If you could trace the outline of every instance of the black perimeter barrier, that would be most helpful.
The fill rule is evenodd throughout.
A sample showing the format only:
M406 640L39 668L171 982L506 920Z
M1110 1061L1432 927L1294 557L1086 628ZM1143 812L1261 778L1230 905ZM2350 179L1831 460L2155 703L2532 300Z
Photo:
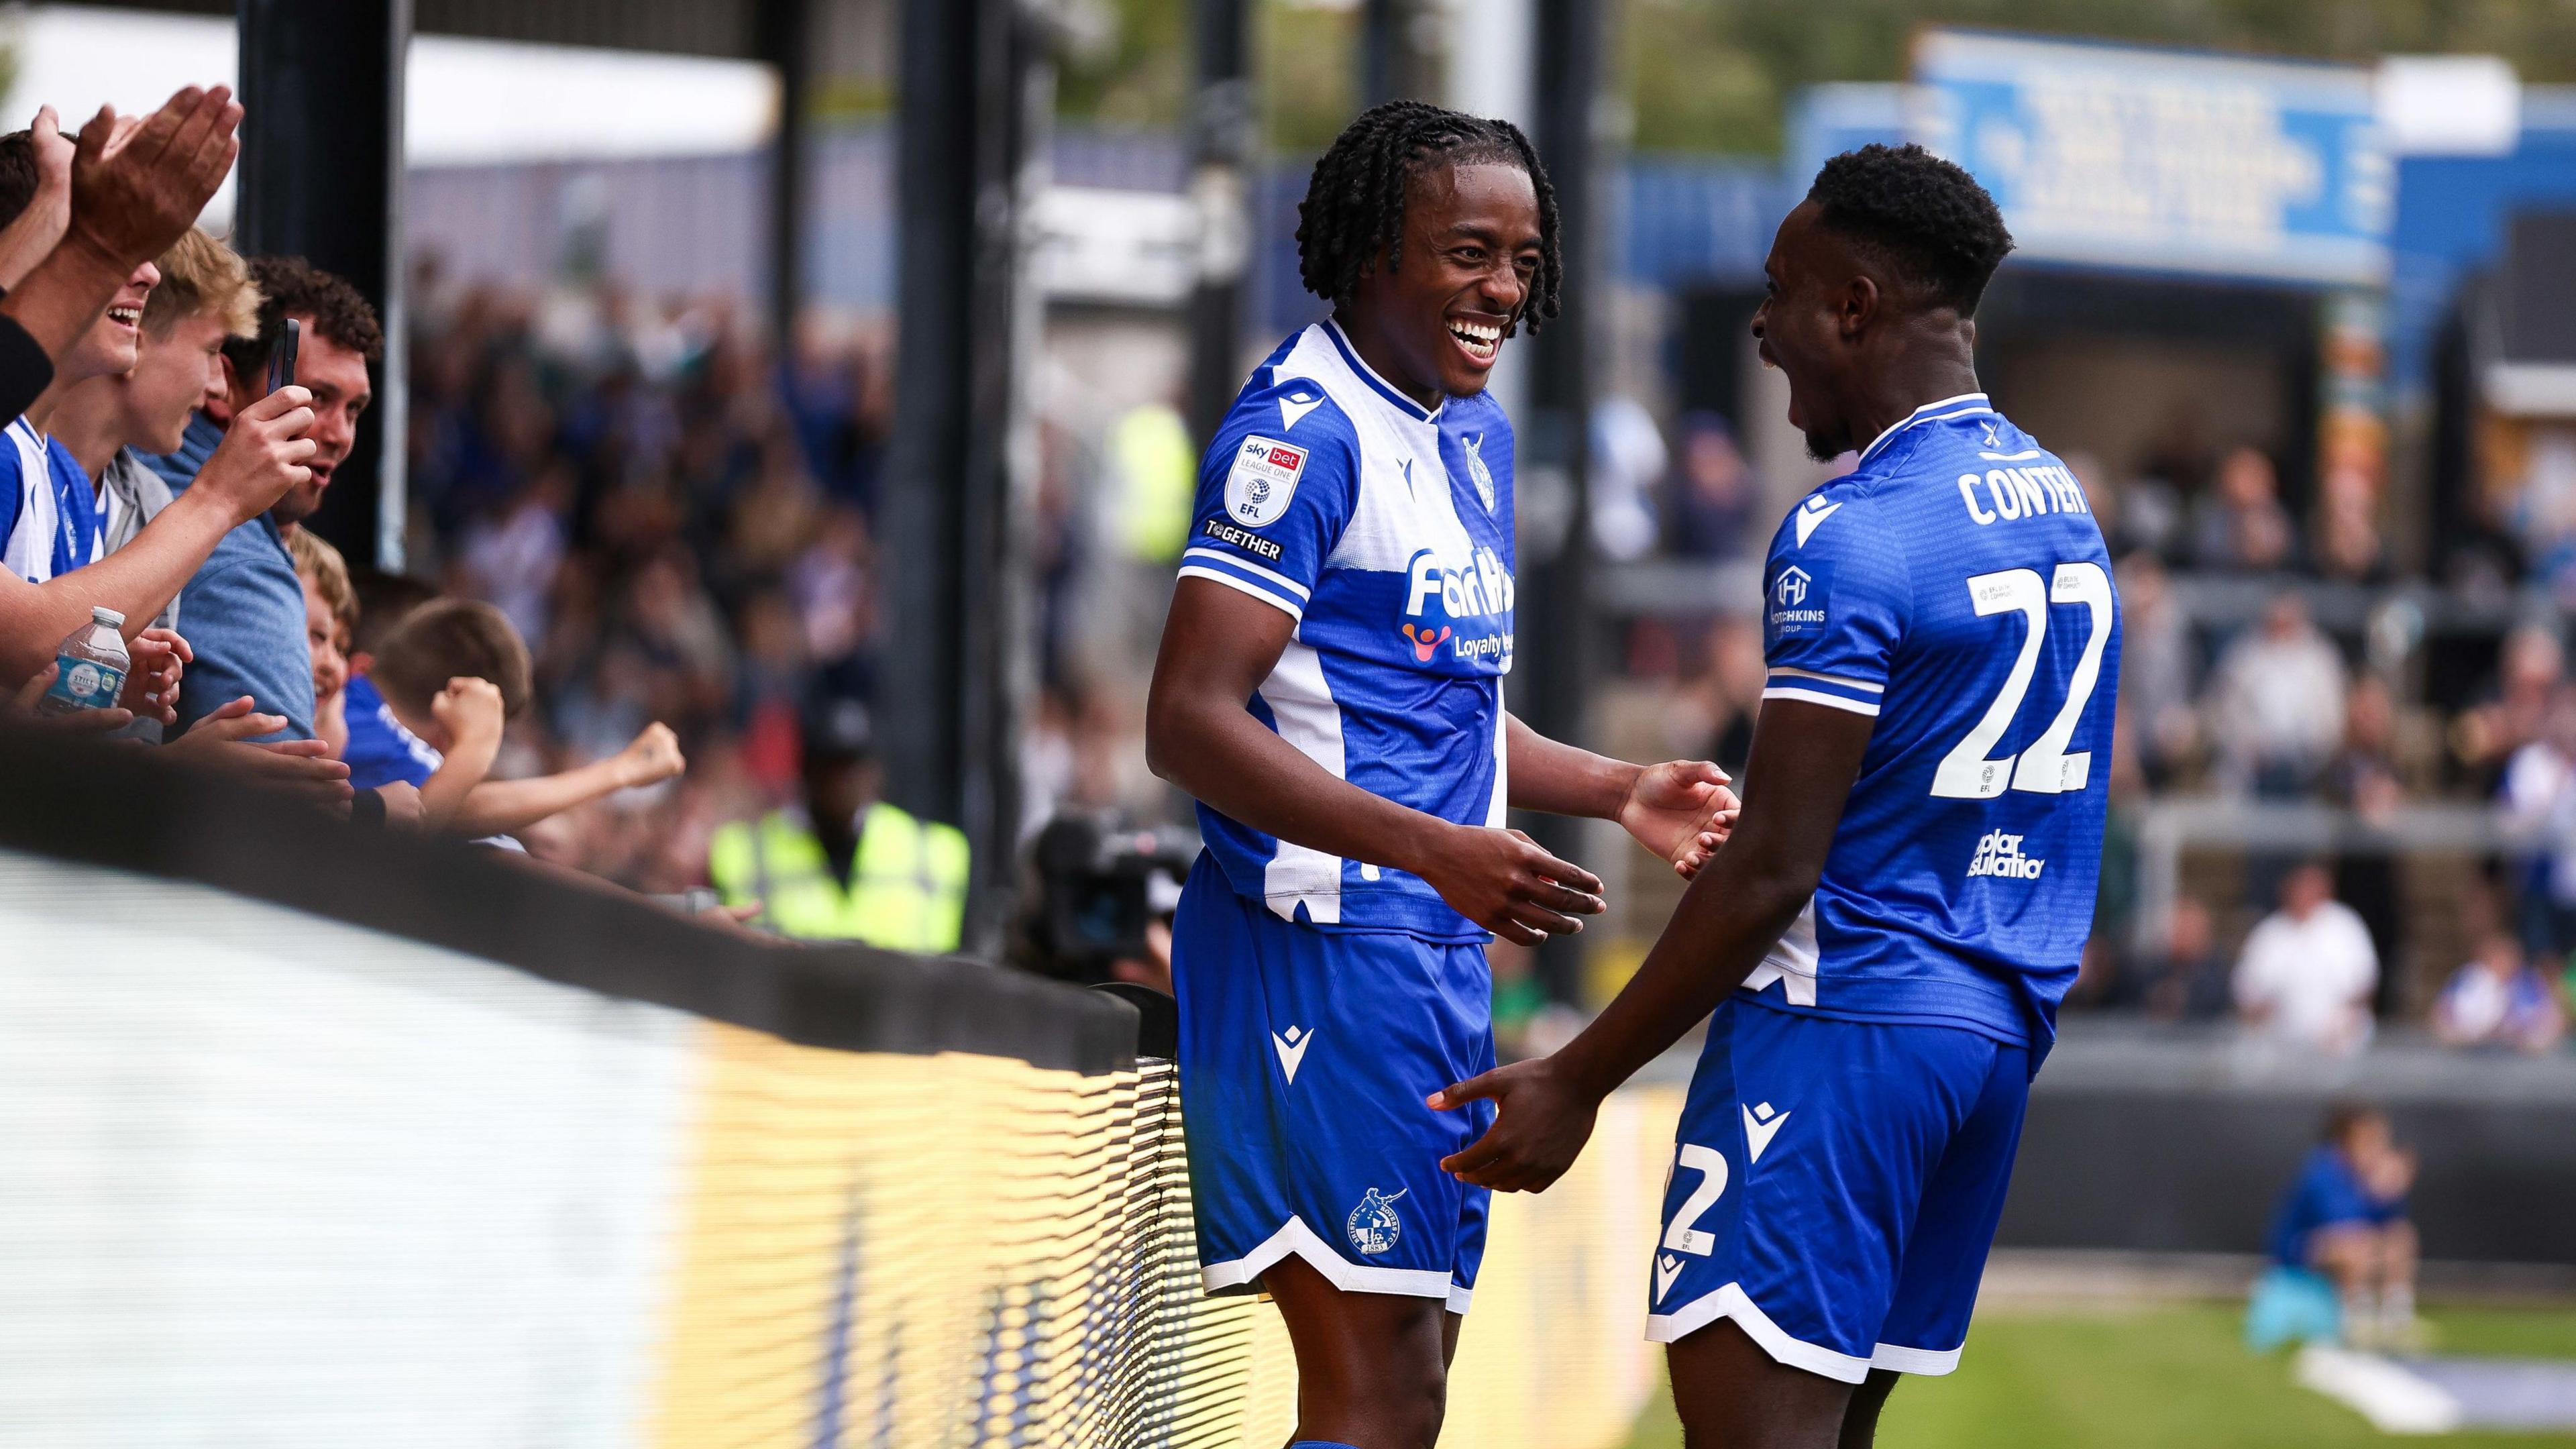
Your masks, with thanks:
M207 1440L300 1449L420 1442L784 1449L829 1445L1276 1448L1293 1425L1295 1374L1277 1312L1251 1296L1205 1296L1195 1260L1169 998L1135 988L1076 989L971 960L772 944L471 846L350 827L250 786L23 728L0 732L0 1280L0 1396L9 1429L42 1444L145 1442L180 1424ZM1616 1449L1656 1382L1643 1293L1679 1094L1655 1087L1615 1096L1583 1161L1545 1197L1498 1200L1444 1439L1485 1449Z

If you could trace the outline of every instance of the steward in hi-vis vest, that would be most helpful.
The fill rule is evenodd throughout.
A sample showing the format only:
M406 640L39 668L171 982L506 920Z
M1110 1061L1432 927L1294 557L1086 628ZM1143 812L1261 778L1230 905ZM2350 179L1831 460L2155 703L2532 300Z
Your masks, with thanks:
M877 797L881 781L864 706L843 700L809 718L804 734L803 807L727 824L712 839L708 867L711 881L727 905L763 904L760 921L789 937L812 940L853 940L888 949L944 954L959 949L970 860L967 838L955 826L923 821Z

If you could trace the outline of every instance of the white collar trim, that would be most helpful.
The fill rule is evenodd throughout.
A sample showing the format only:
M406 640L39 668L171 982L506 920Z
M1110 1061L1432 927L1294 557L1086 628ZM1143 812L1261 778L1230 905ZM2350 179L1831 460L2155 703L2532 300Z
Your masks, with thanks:
M1979 392L1959 395L1922 405L1878 435L1858 456L1860 462L1865 462L1896 434L1920 422L1993 412L1986 394Z

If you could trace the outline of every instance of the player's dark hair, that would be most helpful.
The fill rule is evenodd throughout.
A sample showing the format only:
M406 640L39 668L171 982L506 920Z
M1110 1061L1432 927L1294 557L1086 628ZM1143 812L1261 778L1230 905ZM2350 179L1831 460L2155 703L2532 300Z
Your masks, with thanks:
M1481 119L1418 101L1394 100L1371 108L1349 123L1314 167L1296 235L1305 289L1337 305L1349 301L1362 277L1383 257L1390 271L1400 267L1408 185L1434 165L1503 164L1522 170L1532 182L1539 210L1541 246L1539 267L1519 316L1534 333L1542 320L1558 315L1563 272L1556 198L1544 168L1525 134L1508 121Z
M16 220L31 203L38 189L39 181L31 131L21 130L0 136L0 227L4 227Z
M1911 143L1896 147L1876 143L1832 157L1821 167L1806 198L1818 205L1821 224L1873 250L1934 303L1972 316L1990 277L2015 244L1991 195L1960 167Z
M353 284L298 257L263 256L248 260L248 269L262 297L257 335L246 338L228 338L222 346L236 379L250 382L262 377L283 334L284 321L291 316L309 317L311 332L372 362L381 361L384 336L375 310Z

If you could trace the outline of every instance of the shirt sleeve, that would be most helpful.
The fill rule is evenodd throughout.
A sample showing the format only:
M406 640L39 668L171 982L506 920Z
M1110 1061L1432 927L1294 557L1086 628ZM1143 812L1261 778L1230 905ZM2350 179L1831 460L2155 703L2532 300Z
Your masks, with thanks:
M1777 533L1764 572L1764 645L1768 674L1763 697L1816 704L1874 717L1879 711L1891 663L1910 612L1910 583L1900 546L1868 526L1867 499L1826 491L1807 498Z
M1353 514L1358 488L1358 448L1350 423L1312 381L1294 378L1280 385L1246 390L1202 461L1190 533L1178 570L1180 577L1205 579L1270 603L1300 622L1325 563Z
M42 346L13 318L0 314L0 417L14 418L24 412L53 381L54 369Z

